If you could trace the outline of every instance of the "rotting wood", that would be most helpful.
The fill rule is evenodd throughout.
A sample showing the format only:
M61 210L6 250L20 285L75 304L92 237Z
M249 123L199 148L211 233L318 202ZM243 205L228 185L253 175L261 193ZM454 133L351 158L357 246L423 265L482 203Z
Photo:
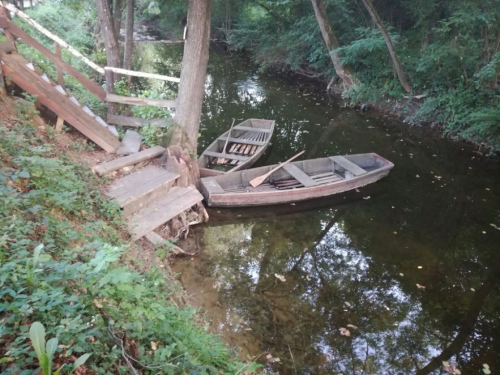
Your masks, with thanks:
M113 134L85 113L82 108L74 104L67 96L60 93L51 85L47 84L37 73L26 67L27 61L21 56L17 54L7 54L1 53L0 58L6 63L3 67L5 73L10 76L15 83L24 90L37 97L38 101L63 118L80 132L100 146L108 152L114 152L120 144L118 137Z
M127 166L133 165L159 156L165 152L165 148L159 146L155 146L155 147L124 157L113 160L112 161L103 163L93 167L92 170L96 173L101 176L114 171L118 170Z
M125 104L132 105L149 105L158 107L169 108L176 108L177 102L173 100L149 99L130 97L121 96L113 94L106 94L105 101L109 102Z
M161 127L168 126L167 120L161 119L147 119L137 118L120 115L115 115L108 112L107 118L107 122L110 124L123 125L121 126L140 127L149 125Z
M65 62L52 52L11 22L9 26L9 30L14 35L20 38L30 45L38 50L55 64L73 77L95 96L100 100L104 101L106 97L106 93L104 89L85 76L70 65Z

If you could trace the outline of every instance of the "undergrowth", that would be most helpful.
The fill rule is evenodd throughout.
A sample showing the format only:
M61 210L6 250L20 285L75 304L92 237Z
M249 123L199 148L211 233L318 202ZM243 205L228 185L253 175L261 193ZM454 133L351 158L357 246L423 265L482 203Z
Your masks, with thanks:
M170 299L176 295L176 286L166 282L165 272L158 267L143 273L125 263L125 254L135 245L127 244L120 229L123 225L119 207L100 194L98 181L89 170L71 160L52 146L29 119L29 113L12 120L0 119L0 319L0 373L5 374L39 374L39 365L29 339L30 324L40 321L46 328L47 336L57 338L59 343L54 355L54 370L66 364L71 368L78 357L86 353L91 354L84 366L87 372L101 374L140 372L144 374L235 374L253 370L254 366L234 361L230 350L224 346L218 337L208 334L204 323L193 309L177 307ZM0 102L0 111L4 114L10 102Z

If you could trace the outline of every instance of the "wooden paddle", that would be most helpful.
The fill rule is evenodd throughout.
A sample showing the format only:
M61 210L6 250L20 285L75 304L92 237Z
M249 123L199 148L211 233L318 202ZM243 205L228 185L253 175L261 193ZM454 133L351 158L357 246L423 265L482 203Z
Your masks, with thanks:
M287 164L301 155L306 151L304 150L294 156L286 161L282 163L281 163L270 171L263 175L255 178L250 181L249 183L252 187L256 187L263 183L270 175Z

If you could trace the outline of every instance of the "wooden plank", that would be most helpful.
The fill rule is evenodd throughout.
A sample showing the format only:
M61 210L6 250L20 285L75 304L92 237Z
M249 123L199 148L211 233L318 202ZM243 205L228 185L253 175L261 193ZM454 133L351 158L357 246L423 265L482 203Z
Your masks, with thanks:
M116 115L108 113L107 117L107 121L109 124L113 124L125 126L136 127L141 127L146 125L161 126L167 126L168 122L163 119L147 119L137 118L119 115Z
M253 131L265 133L270 133L273 131L270 129L261 128L257 128L249 127L236 125L233 129L249 131Z
M4 42L0 42L0 52L4 53L8 53L15 52L16 50L14 44L10 41L6 41ZM1 17L0 19L1 21Z
M230 137L229 140L229 142L233 142L243 144L255 145L260 146L264 145L267 143L264 141L260 141L248 140L240 138L236 138ZM218 138L218 139L222 141L226 141L227 139L227 137L222 136Z
M243 156L231 154L221 153L209 151L205 151L203 155L208 156L221 158L225 158L233 160L235 159L237 160L244 161L248 160L248 157L247 156Z
M301 170L295 165L291 164L283 165L283 169L286 171L303 185L306 187L310 187L318 185L319 184Z
M104 102L106 97L106 92L101 87L78 71L49 50L17 26L11 22L10 22L8 30L13 34L20 38L33 47L37 49L57 66L65 71L72 76L88 90L100 100Z
M102 126L89 116L79 107L70 101L69 97L60 94L53 86L49 85L35 72L25 66L26 60L21 56L17 54L7 54L1 53L0 58L6 63L3 67L6 74L21 88L32 95L37 95L37 100L59 116L63 118L80 132L100 146L108 152L113 152L119 147L120 143L118 137Z
M367 171L361 168L347 159L342 156L334 156L329 158L335 163L338 164L345 169L357 176L367 173Z
M122 177L114 181L110 187L106 195L112 198L116 198L124 194L128 191L136 188L142 185L148 181L154 179L170 172L164 169L153 165L149 165L135 172Z
M128 156L116 159L112 161L103 163L93 167L94 172L101 176L108 173L118 170L127 166L136 164L156 157L161 155L165 152L165 148L159 146L155 146L155 147L148 149L142 151Z
M155 232L153 230L145 235L145 238L154 245L157 246L164 244L166 241L164 238Z
M177 104L175 100L146 99L141 98L129 97L121 96L113 94L107 94L105 100L108 102L125 104L130 105L147 105L159 107L170 108L175 108Z
M9 21L8 19L4 17L0 17L0 28L7 29L8 29L9 25Z
M127 192L117 197L116 199L123 210L125 216L127 217L167 194L179 175L171 172L167 173L148 181L146 179L143 184L127 191Z
M192 186L185 188L176 187L171 189L170 193L152 203L136 213L131 219L129 225L129 232L131 233L133 241L137 240L175 217L184 211L203 200L203 196Z
M223 194L225 191L213 177L202 178L202 184L205 189L210 193L219 194Z

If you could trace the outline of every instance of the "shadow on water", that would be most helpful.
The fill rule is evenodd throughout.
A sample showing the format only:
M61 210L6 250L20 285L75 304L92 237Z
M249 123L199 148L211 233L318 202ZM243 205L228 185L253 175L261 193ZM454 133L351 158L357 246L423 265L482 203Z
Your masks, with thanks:
M276 129L272 148L260 164L274 164L305 150L308 158L340 154L375 152L394 162L395 167L388 177L376 184L328 199L260 209L210 209L210 223L193 229L194 235L183 246L199 251L199 257L177 261L174 266L194 303L206 312L213 331L222 334L227 342L241 348L241 357L258 357L268 370L286 374L411 374L442 373L442 360L453 359L464 374L479 373L486 362L495 374L500 365L500 298L499 294L500 194L500 167L462 144L441 139L422 129L410 128L383 115L369 116L345 109L305 83L293 82L262 72L242 59L211 52L199 149L203 149L230 126L232 117L240 120L251 117L276 119ZM145 55L135 62L144 70L177 76L181 57L181 47L141 43ZM144 86L168 91L175 96L175 85L145 81ZM348 329L349 335L341 335L340 328ZM270 353L274 361L265 358Z

